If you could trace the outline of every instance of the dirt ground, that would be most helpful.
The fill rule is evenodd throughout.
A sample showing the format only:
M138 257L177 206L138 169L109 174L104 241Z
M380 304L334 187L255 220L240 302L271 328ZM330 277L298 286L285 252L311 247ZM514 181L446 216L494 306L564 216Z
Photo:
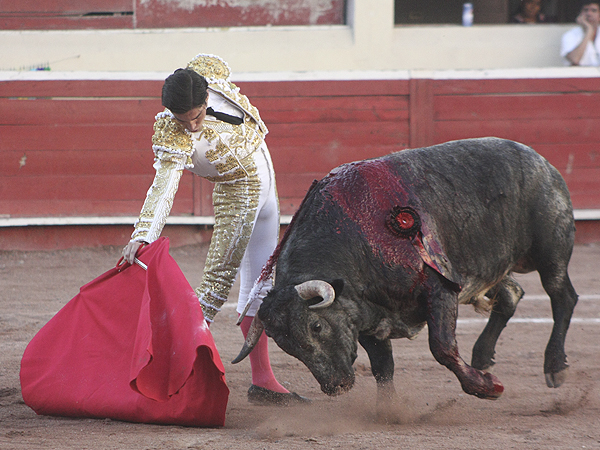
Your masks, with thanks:
M127 423L115 421L37 416L22 400L19 381L20 360L26 346L38 330L88 282L114 266L119 257L120 248L78 249L47 252L0 252L0 449L336 449L444 448L449 449L557 449L600 448L600 244L576 246L570 269L571 277L580 297L567 339L566 347L571 367L567 382L558 389L546 388L543 372L544 349L551 330L551 311L536 274L517 277L527 294L499 341L494 372L505 385L505 393L496 401L481 400L464 394L453 374L435 362L428 348L426 329L415 341L397 340L394 344L396 371L395 384L400 396L396 414L386 422L378 421L375 408L375 383L370 373L367 355L362 349L356 363L357 383L349 393L332 399L324 395L306 367L271 344L271 359L277 377L287 387L313 399L312 405L281 408L250 405L245 397L250 381L249 361L231 365L242 344L241 332L235 325L234 301L220 314L211 329L226 369L227 382L231 390L224 428L209 429ZM460 311L458 338L462 356L469 362L472 346L486 320L465 306ZM198 284L206 246L196 245L170 250L193 287Z

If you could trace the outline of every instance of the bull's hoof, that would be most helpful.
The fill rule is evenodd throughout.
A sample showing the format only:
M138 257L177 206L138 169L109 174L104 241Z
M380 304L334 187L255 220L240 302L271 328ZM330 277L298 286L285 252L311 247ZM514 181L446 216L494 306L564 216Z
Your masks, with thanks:
M498 378L490 373L485 373L484 377L489 380L492 384L493 388L485 393L481 393L484 395L476 395L480 398L491 400L495 400L499 398L502 394L504 390L504 386L499 380Z
M546 373L545 376L547 386L551 388L558 388L563 384L567 377L567 369L563 369L562 371L555 373Z
M495 400L500 397L504 390L504 387L497 377L488 372L479 372L479 379L477 384L469 383L466 387L463 383L463 390L467 393L482 399Z

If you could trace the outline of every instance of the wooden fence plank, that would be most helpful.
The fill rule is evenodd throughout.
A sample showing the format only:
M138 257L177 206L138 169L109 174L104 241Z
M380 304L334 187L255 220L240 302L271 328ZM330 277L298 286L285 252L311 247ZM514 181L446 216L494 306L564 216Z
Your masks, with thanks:
M73 127L66 125L45 125L26 127L11 125L1 127L0 151L13 150L43 149L48 150L80 150L113 149L141 149L148 148L153 132L151 123L144 125L112 125L108 124L84 125Z
M406 148L401 146L392 145L392 146L383 145L355 146L339 146L332 148L325 148L319 145L311 146L283 146L271 145L271 142L267 139L276 173L287 177L288 174L303 172L312 172L327 173L332 169L342 164L360 160L382 156Z
M367 103L363 97L280 97L262 98L258 101L252 102L260 109L262 118L268 126L277 123L341 122L371 122L408 120L408 103L406 97L378 96L372 96Z
M431 145L434 140L434 99L431 79L415 79L410 81L410 117L409 138L410 146L414 148Z
M555 144L535 144L534 149L548 160L552 164L561 170L567 171L574 168L600 168L600 149L596 143L589 143L585 144L575 143L557 143Z
M70 17L41 15L37 16L26 16L15 14L0 14L0 29L7 30L65 30L88 29L129 29L133 28L133 15L112 15L72 16ZM19 70L19 68L14 69Z
M37 80L28 81L23 80L0 82L0 97L16 98L21 97L29 98L44 97L124 97L128 98L137 97L148 97L160 99L163 81L153 80Z
M515 79L480 79L434 80L434 95L452 94L457 95L487 94L516 93L539 93L544 94L548 93L599 92L600 88L597 78L519 78Z
M359 122L292 124L274 124L270 126L270 131L266 141L275 148L283 146L304 146L309 148L317 145L324 149L329 149L341 147L354 147L371 146L376 143L380 145L394 145L407 147L409 130L408 123L404 122L376 122L367 126Z
M28 99L19 98L15 99L0 98L0 125L64 125L77 126L83 124L134 124L151 126L157 113L163 110L159 99L149 98L139 98L135 99L125 98L108 99L104 98L84 99L48 99L44 98Z
M32 29L48 30L53 29L78 29L93 28L97 29L116 28L132 28L134 15L134 0L88 0L84 1L72 0L22 0L16 1L0 0L0 28L5 29L21 30Z
M0 174L4 177L39 176L51 174L56 175L142 175L154 174L153 163L154 156L149 142L146 149L109 150L105 149L83 150L79 149L67 150L45 150L41 149L19 150L5 150L0 161Z
M76 200L54 199L51 202L46 199L42 200L29 199L26 201L17 201L0 198L0 209L6 217L61 217L84 216L94 217L131 216L137 216L142 207L143 199L121 200L101 200L95 199L92 201ZM183 203L175 202L173 209L173 214L185 214L187 209Z
M598 107L598 94L586 93L559 93L543 95L518 95L514 94L454 96L435 96L435 121L451 120L486 121L492 120L543 119L577 119L582 117L591 118L600 118L600 107Z
M5 0L0 0L0 13L16 12L25 13L75 13L73 12L83 13L93 11L133 11L133 0L87 0L83 1L79 0L21 0L17 1Z
M191 27L213 27L283 25L320 25L343 24L345 0L332 0L318 4L297 0L280 0L276 2L268 2L257 0L248 2L194 2L184 5L179 2L166 2L159 0L136 0L136 19L140 28Z
M0 208L4 213L4 217L71 217L76 216L99 217L128 216L137 217L143 205L143 200L136 199L132 200L102 200L94 199L93 201L57 199L52 201L44 200L32 200L18 202L0 199ZM192 204L191 199L182 199L177 197L174 202L171 213L174 215L191 216ZM70 214L65 214L66 210Z
M241 81L234 83L240 88L242 93L250 98L254 104L260 97L297 97L332 96L355 97L366 97L378 95L385 96L409 96L409 85L408 80L320 80L318 81L290 81L256 82Z
M151 124L146 125L84 125L73 127L66 125L41 125L37 127L3 126L0 131L3 137L0 141L0 151L55 150L55 151L76 150L86 151L102 149L124 150L129 149L149 149L153 132ZM319 148L323 151L335 151L344 152L348 147L369 148L375 145L400 148L408 148L408 123L401 123L380 122L374 127L359 126L359 124L338 123L280 124L273 125L267 139L268 144L281 152L287 147Z
M141 175L128 177L119 175L88 175L84 176L48 174L44 176L0 178L0 191L3 199L12 199L24 201L28 199L41 199L54 200L58 199L87 201L96 200L128 200L136 198L144 199L153 179L152 175ZM190 176L182 177L177 195L178 198L192 199L192 177Z
M581 118L583 119L549 120L500 120L478 121L446 121L436 122L436 142L440 143L445 141L465 138L493 136L515 140L531 146L538 144L565 143L580 143L591 144L600 142L600 130L597 119Z
M342 24L344 20L345 4L344 0L330 0L326 7L314 5L301 0L285 0L278 2L265 2L257 0L241 5L230 2L216 2L201 4L182 5L177 2L166 2L159 0L88 0L84 1L68 0L42 0L38 1L24 0L16 1L0 0L0 22L4 29L67 29L90 28L130 28L135 27L140 28L240 26L275 25L319 25ZM126 26L113 20L115 18L128 18Z

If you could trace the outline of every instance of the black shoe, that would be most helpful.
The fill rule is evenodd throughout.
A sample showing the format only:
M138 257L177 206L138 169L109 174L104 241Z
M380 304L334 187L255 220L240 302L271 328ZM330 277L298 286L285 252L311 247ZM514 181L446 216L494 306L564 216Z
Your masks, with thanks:
M294 392L286 393L280 393L264 388L255 385L251 385L248 391L248 398L249 402L262 405L269 405L288 406L294 404L311 403L310 399L301 396Z

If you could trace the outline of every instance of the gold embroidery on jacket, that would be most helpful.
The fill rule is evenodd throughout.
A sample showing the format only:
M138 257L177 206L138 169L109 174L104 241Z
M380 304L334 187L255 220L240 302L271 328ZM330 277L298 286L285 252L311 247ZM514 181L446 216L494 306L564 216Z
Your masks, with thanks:
M261 184L255 164L247 169L255 175L235 183L216 183L213 195L213 200L215 215L215 225L205 264L201 285L195 291L199 298L205 317L211 322L228 296L236 276L254 227L259 200Z
M209 82L213 79L218 80L228 80L231 74L231 72L226 62L220 58L213 55L202 54L197 56L186 66L206 78Z
M155 165L157 168L155 178L148 192L138 220L136 223L132 238L136 240L142 240L150 243L155 241L160 235L173 204L173 199L178 188L183 169L183 165L181 161L158 161Z
M154 126L154 134L152 138L153 149L156 155L161 150L165 152L163 159L171 158L171 155L184 155L187 157L185 163L191 165L191 156L194 150L190 134L168 113L164 112L157 115Z
M209 84L209 88L223 95L236 105L245 111L246 115L243 122L248 122L251 118L258 126L257 131L263 139L268 132L267 128L260 116L258 109L252 105L246 96L240 93L238 87L230 81L231 72L226 62L214 55L198 54L186 67L195 71L206 78Z

